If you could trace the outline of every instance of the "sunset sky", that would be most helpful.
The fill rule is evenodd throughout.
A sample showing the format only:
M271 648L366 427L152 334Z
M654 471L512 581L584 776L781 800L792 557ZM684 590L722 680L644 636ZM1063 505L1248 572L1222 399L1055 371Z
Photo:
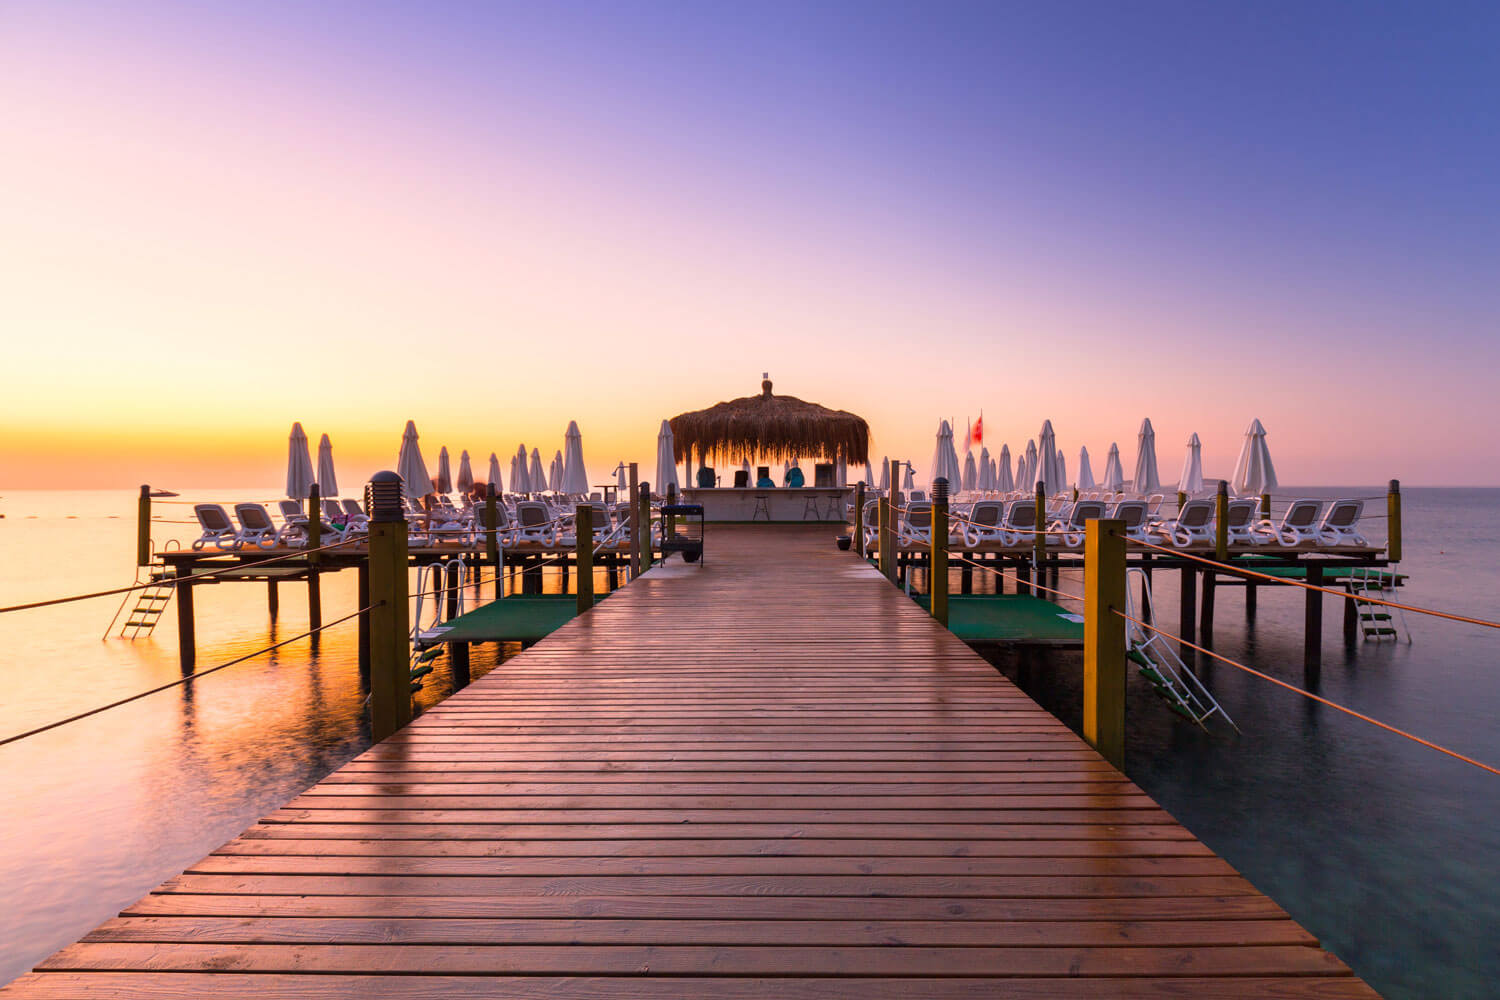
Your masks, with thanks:
M927 465L937 420L985 415L989 442L1019 448L1050 417L1073 470L1082 444L1101 470L1111 440L1130 464L1142 416L1156 424L1163 479L1176 481L1184 440L1197 431L1210 476L1228 475L1248 421L1263 420L1283 484L1500 484L1500 58L1500 3L1051 3L95 3L6 1L0 10L0 487L257 486L281 480L290 423L332 436L346 486L393 462L405 420L416 420L430 462L440 445L506 457L522 441L550 456L576 418L595 478L621 458L651 466L661 418L757 390L764 370L782 391L867 416L877 452Z

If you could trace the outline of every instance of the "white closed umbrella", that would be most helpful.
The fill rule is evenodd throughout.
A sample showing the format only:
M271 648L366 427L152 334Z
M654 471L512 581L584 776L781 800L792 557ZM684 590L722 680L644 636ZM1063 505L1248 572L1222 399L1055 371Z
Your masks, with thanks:
M871 464L867 461L865 464L864 481L867 487L873 487L876 482Z
M1258 418L1249 424L1230 486L1236 495L1252 496L1273 491L1279 486L1266 441L1267 433Z
M404 494L410 499L419 500L431 491L431 479L420 451L418 434L413 421L409 420L404 431L396 470L402 479Z
M1157 464L1155 445L1155 434L1149 418L1145 418L1138 434L1138 452L1133 485L1135 492L1143 496L1160 490L1161 484Z
M1078 473L1076 486L1081 490L1095 489L1097 485L1092 472L1089 454L1086 447L1081 447L1080 451Z
M986 445L982 446L979 461L979 466L977 482L977 488L981 491L988 491L994 489L993 478L993 464Z
M988 480L989 486L986 488L994 492L998 487L999 482L996 459L990 458L988 465Z
M657 444L656 469L657 487L664 496L669 486L680 492L681 488L677 473L675 454L675 439L669 420L663 419L660 425Z
M463 450L460 457L459 468L456 481L456 485L459 491L467 493L472 489L475 483L472 472L470 456L467 450Z
M435 488L435 493L444 494L451 493L453 488L449 454L444 445L440 450L438 460L438 470Z
M546 472L542 465L539 448L535 447L531 450L530 464L528 470L528 479L531 492L540 492L548 489L549 485L546 476Z
M1054 492L1066 488L1066 474L1060 460L1061 456L1057 446L1054 430L1049 420L1045 420L1038 437L1037 447L1038 457L1038 464L1034 478L1044 482L1049 492Z
M318 452L317 473L317 479L321 497L336 497L339 493L334 465L331 442L329 437L326 433L321 436Z
M308 440L300 422L295 422L292 427L289 438L288 460L286 484L286 494L289 499L301 501L307 499L310 488L314 481L314 473L309 450Z
M586 466L584 459L580 432L576 422L571 420L565 434L565 445L563 463L563 493L583 497L589 493L589 485ZM676 482L676 474L671 462L669 451L668 472L658 469L657 476L665 482L669 476L672 482Z
M1003 443L997 460L996 477L994 488L1001 492L1013 492L1016 488L1008 445Z
M1056 462L1058 477L1058 481L1061 489L1066 489L1069 483L1065 461L1065 456L1058 450L1056 458Z
M1123 467L1121 462L1117 443L1112 443L1108 453L1103 478L1100 484L1103 489L1114 492L1122 491L1124 483Z
M1023 458L1025 465L1025 475L1020 477L1019 488L1029 491L1034 491L1036 483L1040 477L1041 472L1038 448L1034 439L1029 439Z
M978 488L978 481L977 466L972 452L968 451L965 455L962 477L962 491L971 492Z
M621 461L616 470L616 484L618 493L623 498L629 488L627 474L626 465Z
M1198 435L1193 433L1187 443L1187 452L1182 474L1177 485L1177 490L1191 497L1205 490L1201 458L1201 443Z
M548 482L549 489L556 493L564 492L563 487L564 459L560 450L555 453L549 467L550 471Z
M513 459L512 482L512 488L515 493L528 494L541 487L531 482L528 457L524 444L520 444L516 455Z
M745 474L748 485L754 487L754 480L752 477L752 470L748 458L742 459L742 460L741 472L742 470Z
M489 458L488 483L494 487L494 491L498 494L503 493L503 481L501 475L500 463L496 454L492 452Z
M938 428L930 471L929 485L939 478L946 478L951 488L961 483L962 471L959 465L954 444L952 427L943 419Z
M881 471L878 484L878 488L882 491L889 491L891 487L890 478L890 464L887 456L882 456L881 467Z
M913 468L908 464L906 467L903 479L903 490L907 491L911 491L915 489L914 472Z

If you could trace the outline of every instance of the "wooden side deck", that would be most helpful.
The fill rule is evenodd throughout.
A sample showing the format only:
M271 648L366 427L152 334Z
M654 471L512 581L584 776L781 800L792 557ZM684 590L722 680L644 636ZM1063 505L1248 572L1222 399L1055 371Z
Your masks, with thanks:
M369 751L15 983L4 996L456 997L889 998L1369 997L1375 994L1297 924L1080 740L853 555L836 551L827 528L710 527L705 567L659 567Z

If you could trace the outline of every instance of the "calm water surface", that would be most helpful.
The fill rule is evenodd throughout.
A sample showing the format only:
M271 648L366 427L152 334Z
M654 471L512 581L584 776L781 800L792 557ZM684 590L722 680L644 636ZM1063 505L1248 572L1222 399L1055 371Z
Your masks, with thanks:
M1245 732L1205 734L1173 717L1138 681L1131 689L1127 770L1146 790L1384 993L1393 997L1491 997L1500 981L1500 891L1500 780L1220 665L1204 669L1212 689ZM232 837L367 746L351 623L326 631L315 649L307 639L185 686L0 749L0 893L6 899L0 982L10 980ZM1316 689L1324 696L1492 763L1500 760L1500 635L1481 628L1427 619L1412 620L1413 644L1344 644L1335 600L1325 610L1324 665ZM100 640L118 600L108 599L0 616L6 697L0 700L0 735L14 733L178 677L174 620L170 612L151 640ZM15 492L0 500L0 604L128 584L133 570L135 497L126 492ZM1500 490L1408 490L1405 503L1406 600L1488 618L1500 616ZM227 585L196 590L200 669L306 630L305 587L283 585L279 621L269 622L263 586ZM1301 684L1301 593L1262 589L1256 620L1247 624L1241 590L1219 590L1216 648L1292 683ZM1000 665L1048 708L1076 726L1080 699L1077 657L1061 656L1023 671L1003 656ZM355 609L354 574L324 580L325 621ZM1176 580L1164 572L1156 578L1164 624L1176 622ZM273 495L268 489L192 495L230 500ZM475 676L495 666L496 653L475 649ZM422 696L428 703L447 693L448 679L438 675ZM157 539L190 535L187 525L158 525ZM1364 488L1306 495L1372 495Z

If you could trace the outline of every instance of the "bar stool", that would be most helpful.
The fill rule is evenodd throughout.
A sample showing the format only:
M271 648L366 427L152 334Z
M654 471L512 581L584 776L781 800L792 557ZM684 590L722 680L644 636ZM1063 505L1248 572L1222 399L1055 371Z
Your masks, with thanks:
M756 520L763 514L768 522L772 520L770 516L768 504L768 495L764 494L757 494L755 500L755 506L751 517L752 522Z
M808 514L812 515L811 520L822 520L817 507L817 497L812 495L808 495L805 500L804 509L802 517L804 521L809 519Z
M827 500L823 520L828 521L844 521L847 517L844 498L841 494L828 496Z

